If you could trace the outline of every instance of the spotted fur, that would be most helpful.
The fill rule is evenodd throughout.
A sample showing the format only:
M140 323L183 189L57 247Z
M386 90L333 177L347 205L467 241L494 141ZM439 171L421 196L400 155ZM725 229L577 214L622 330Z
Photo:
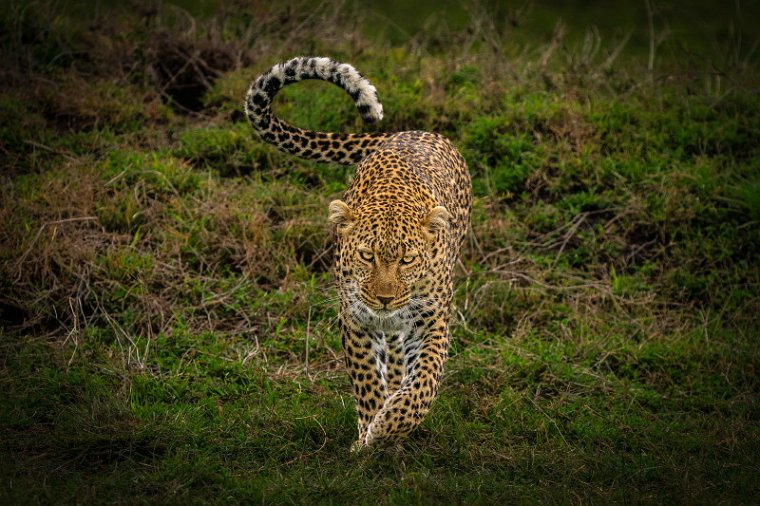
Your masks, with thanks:
M276 65L259 77L249 88L245 102L245 111L255 130L263 140L276 146L282 150L303 158L325 162L335 162L343 164L356 164L376 149L386 138L387 134L347 134L318 132L300 129L281 120L272 114L271 105L273 98L282 87L306 79L315 79L328 81L339 86L351 96L364 120L370 122L381 121L383 114L382 106L378 99L376 89L357 71L351 65L340 63L324 57L298 57Z
M302 79L322 79L340 86L350 94L364 118L371 121L382 118L382 109L374 87L349 65L322 58L297 58L274 66L253 83L246 98L246 113L261 138L290 153L316 160L358 164L356 174L341 200L330 202L329 219L335 225L337 241L335 275L340 302L339 324L358 415L358 437L354 449L400 441L421 423L437 393L448 351L450 310L453 288L452 271L469 224L472 198L470 176L463 158L447 139L437 134L417 131L380 134L343 134L314 132L294 127L271 115L271 102L278 89Z

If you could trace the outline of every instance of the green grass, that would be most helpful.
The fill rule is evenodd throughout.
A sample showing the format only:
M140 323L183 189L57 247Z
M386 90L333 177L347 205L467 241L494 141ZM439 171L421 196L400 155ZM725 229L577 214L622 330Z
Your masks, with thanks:
M189 14L173 6L128 10L105 2L96 13L67 7L67 3L18 2L0 16L3 80L0 92L0 377L0 504L95 503L501 504L506 503L753 503L760 492L760 353L755 345L760 332L760 102L750 5L719 13L707 5L653 4L657 46L651 71L646 3L607 15L597 5L581 15L551 2L489 11L459 4L431 18L423 5L417 18L361 9L363 3L300 9L255 3L230 14L211 1ZM469 162L475 196L472 227L458 267L451 354L440 394L422 427L399 449L352 455L355 415L337 327L337 302L330 275L332 238L326 217L328 203L342 193L354 170L299 161L259 142L240 111L248 83L273 62L299 54L325 54L354 63L377 87L387 115L381 125L363 126L348 97L322 82L285 89L276 111L298 125L337 131L424 129L449 135Z

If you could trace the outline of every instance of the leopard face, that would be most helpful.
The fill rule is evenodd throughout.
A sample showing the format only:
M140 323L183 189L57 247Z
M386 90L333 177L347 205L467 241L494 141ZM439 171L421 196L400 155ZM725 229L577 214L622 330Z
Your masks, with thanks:
M441 231L448 225L449 213L443 206L437 206L426 212L420 212L407 203L393 202L389 200L379 205L371 203L353 210L341 201L333 201L330 206L330 218L336 224L337 236L337 269L338 287L343 298L355 300L361 304L359 313L367 312L376 317L391 317L409 305L414 296L422 287L420 281L428 280L437 252L436 243Z

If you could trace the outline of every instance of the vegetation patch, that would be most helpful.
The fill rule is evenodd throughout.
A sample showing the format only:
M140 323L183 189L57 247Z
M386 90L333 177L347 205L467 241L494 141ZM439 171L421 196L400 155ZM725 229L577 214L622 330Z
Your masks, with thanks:
M734 12L698 3L645 3L618 11L579 10L542 2L515 8L420 3L414 16L309 2L246 2L191 12L170 4L84 8L69 2L14 2L0 14L0 164L0 455L0 503L206 502L377 503L627 502L752 503L759 493L760 418L757 337L760 333L760 106L752 4ZM456 274L452 345L441 393L421 428L399 450L351 455L355 417L337 326L337 298L331 285L332 237L326 220L328 203L341 194L354 170L296 160L258 141L240 110L249 81L278 60L313 53L353 63L376 85L386 113L381 125L365 126L338 88L315 82L286 89L274 107L296 125L327 131L428 130L446 134L460 148L471 170L475 197L472 226Z

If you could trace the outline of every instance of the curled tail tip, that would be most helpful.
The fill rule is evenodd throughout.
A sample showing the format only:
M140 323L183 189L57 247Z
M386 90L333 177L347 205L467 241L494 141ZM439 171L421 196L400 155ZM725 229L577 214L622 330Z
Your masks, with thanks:
M363 120L369 123L379 122L383 117L383 107L378 97L376 88L359 72L353 66L324 57L296 57L284 62L278 63L262 74L249 86L244 102L244 110L254 129L263 140L273 144L284 143L283 139L287 137L285 130L307 132L291 126L275 117L271 108L272 101L279 90L288 85L306 79L316 79L326 81L336 85L349 94ZM284 144L281 149L291 152L295 152Z
M383 117L383 109L382 104L378 101L376 95L371 103L361 103L357 102L357 107L364 121L371 123L375 123L381 121Z
M323 57L307 58L303 57L294 59L287 63L296 65L309 66L315 70L314 77L328 81L340 87L352 97L359 113L365 121L372 123L380 121L383 116L383 108L378 98L377 90L356 68L349 64L338 62L329 58Z
M330 80L345 90L351 96L354 101L359 113L365 121L372 123L380 121L383 117L383 108L378 96L376 88L357 70L352 65L336 63L337 67L334 73L336 77Z
M290 60L276 64L252 83L248 91L245 102L246 114L256 116L269 105L275 94L283 87L291 83L306 79L317 79L330 82L340 87L350 95L363 119L370 123L379 122L383 117L383 108L378 98L376 88L358 71L351 64L341 63L326 57L297 57Z

